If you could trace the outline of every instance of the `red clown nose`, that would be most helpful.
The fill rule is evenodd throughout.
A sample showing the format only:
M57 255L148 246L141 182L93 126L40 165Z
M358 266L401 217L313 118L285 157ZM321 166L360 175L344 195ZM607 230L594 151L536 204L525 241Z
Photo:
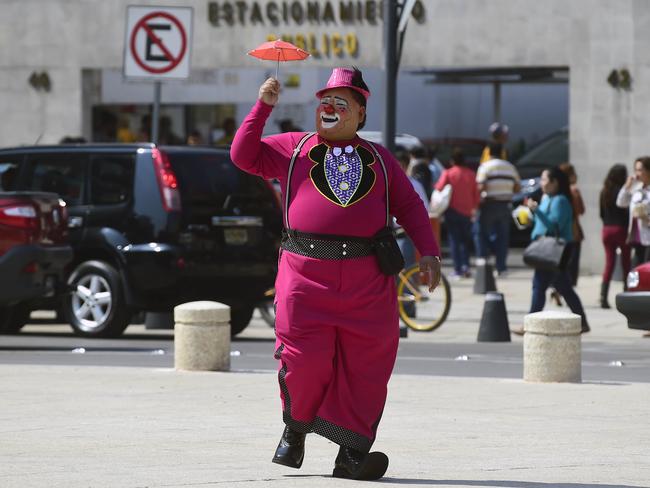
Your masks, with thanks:
M327 104L324 106L324 110L327 114L331 114L335 113L335 110L333 106L329 104Z

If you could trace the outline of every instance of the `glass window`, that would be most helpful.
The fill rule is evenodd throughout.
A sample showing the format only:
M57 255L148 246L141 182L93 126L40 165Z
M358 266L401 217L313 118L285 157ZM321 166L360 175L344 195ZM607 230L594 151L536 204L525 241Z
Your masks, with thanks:
M135 159L133 155L127 154L108 154L96 156L92 158L91 174L91 184L90 195L92 204L103 205L109 205L125 203L131 200L133 190L134 170Z
M78 205L83 204L84 175L87 158L86 154L62 153L49 154L45 153L41 154L37 153L29 156L28 163L28 172L22 189L36 191L40 191L56 193L70 205Z
M178 181L182 200L182 207L184 212L193 214L204 213L208 215L238 207L245 213L254 211L269 205L273 206L274 200L270 196L270 191L262 179L245 173L234 166L229 157L228 152L170 151L167 154Z
M6 155L0 156L0 191L14 191L16 184L16 180L20 164L24 158L23 156L11 155Z

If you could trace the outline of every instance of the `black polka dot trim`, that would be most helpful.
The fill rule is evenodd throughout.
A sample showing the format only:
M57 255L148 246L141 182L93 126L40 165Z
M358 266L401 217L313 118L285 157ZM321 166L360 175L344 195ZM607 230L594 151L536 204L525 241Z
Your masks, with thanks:
M374 441L355 432L330 422L319 417L316 417L312 426L312 431L340 445L356 449L364 453L368 453Z
M311 422L304 422L293 419L291 415L291 401L288 388L285 380L287 369L286 364L283 362L278 374L279 384L284 397L284 404L283 419L284 423L294 430L301 433L309 433L314 432L340 445L353 448L365 453L369 452L374 440L318 417ZM279 359L285 345L281 345L273 356ZM381 414L373 426L375 432L381 416Z
M308 433L312 432L311 423L308 423L295 420L291 417L291 402L289 393L285 378L287 369L285 364L283 361L282 367L279 371L278 376L280 387L284 397L284 401L283 422L294 430L301 433ZM275 354L276 359L280 359L281 353L284 347L283 343Z

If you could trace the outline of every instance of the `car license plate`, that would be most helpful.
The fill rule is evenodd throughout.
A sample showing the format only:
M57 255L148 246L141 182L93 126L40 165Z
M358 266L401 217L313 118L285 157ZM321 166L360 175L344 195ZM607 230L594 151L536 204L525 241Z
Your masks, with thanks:
M225 243L229 245L242 245L248 243L248 234L246 229L236 228L232 228L228 229L224 229L224 235Z

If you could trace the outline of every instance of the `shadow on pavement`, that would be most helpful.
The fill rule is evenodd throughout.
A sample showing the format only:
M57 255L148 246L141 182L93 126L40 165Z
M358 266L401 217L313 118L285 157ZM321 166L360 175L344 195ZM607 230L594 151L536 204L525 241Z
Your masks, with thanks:
M75 337L81 340L113 340L117 341L138 340L173 340L173 335L169 334L134 334L126 333L121 336L114 338L95 338L78 336L71 332L67 332L55 331L51 332L37 331L26 331L24 330L13 336L40 337L66 337L70 338Z
M69 346L0 346L0 351L19 351L68 352L77 350L85 352L119 352L148 353L161 350L160 348L151 349L153 348L131 347L103 347L81 346L77 347Z
M275 337L233 337L235 338L231 338L231 343L243 342L256 343L274 343L275 341Z
M387 477L378 481L382 483L408 484L447 485L465 487L476 487L531 488L649 488L641 485L633 485L586 483L567 483L545 482L516 481L512 480L441 480L423 479L393 478Z

